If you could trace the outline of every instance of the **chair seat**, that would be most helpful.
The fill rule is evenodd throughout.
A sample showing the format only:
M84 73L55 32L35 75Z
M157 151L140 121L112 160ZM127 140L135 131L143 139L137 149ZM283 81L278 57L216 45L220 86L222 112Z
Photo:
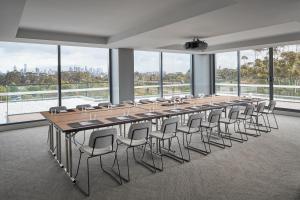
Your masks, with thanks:
M187 126L180 126L180 128L179 126L177 130L181 132L188 133L192 133L199 132L199 128L190 128Z
M151 132L150 137L152 137L162 139L167 139L172 138L176 136L175 133L167 133L163 134L162 132L158 131L153 131L155 132Z
M266 114L273 114L273 112L269 110L265 110L261 113Z
M237 120L233 120L228 118L221 118L220 121L220 123L231 124L235 122Z
M89 155L100 155L105 154L112 151L112 149L113 151L112 146L109 146L105 148L95 148L93 153L93 148L87 145L84 145L80 147L80 150L85 153Z
M117 137L117 142L119 142L128 146L137 146L142 145L146 143L146 139L134 140L133 139L131 144L131 139L120 136Z
M262 114L262 113L255 111L254 111L252 115L253 116L257 116Z
M213 128L218 126L218 123L212 123L206 122L202 122L200 126L200 127L209 128Z
M242 114L240 114L238 118L238 119L242 120L249 119L252 117Z

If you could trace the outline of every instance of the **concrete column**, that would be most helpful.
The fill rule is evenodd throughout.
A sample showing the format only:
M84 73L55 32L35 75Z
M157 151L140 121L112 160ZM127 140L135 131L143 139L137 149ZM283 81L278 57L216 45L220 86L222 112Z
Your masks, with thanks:
M197 95L201 93L208 94L210 94L211 86L211 68L210 55L206 54L195 54L193 57L194 68L193 69L194 92L195 95Z
M117 104L125 100L134 100L134 50L132 49L113 49L112 52L111 59L112 87L112 102L113 104Z

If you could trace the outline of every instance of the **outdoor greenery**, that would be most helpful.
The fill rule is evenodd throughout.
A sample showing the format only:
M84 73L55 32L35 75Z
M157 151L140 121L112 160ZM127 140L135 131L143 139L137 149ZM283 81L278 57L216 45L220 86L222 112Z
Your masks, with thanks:
M190 92L190 86L182 85L185 84L190 84L190 71L189 69L186 73L180 72L172 73L168 73L164 72L163 75L163 86L164 84L163 91L164 95L181 94L191 93ZM147 72L145 73L135 72L135 86L153 86L155 87L135 88L135 96L142 97L149 97L153 96L155 97L159 96L160 92L160 86L159 84L160 80L160 76L159 72ZM167 85L171 85L172 86L167 86Z
M48 73L26 72L19 71L15 69L15 70L0 74L0 93L7 92L16 92L39 91L57 91L58 86L57 72L53 73ZM88 72L80 72L82 71L74 72L65 71L61 73L62 81L62 90L71 89L96 88L108 87L108 75L104 73L96 76ZM22 97L12 96L11 95L9 100L20 99L20 98L25 99L53 98L57 98L57 92L45 94L41 94L23 95ZM88 92L71 92L64 94L71 96L79 96L98 97L100 96L106 99L108 95L108 91L105 91L100 94L96 91L90 91ZM7 100L5 96L2 96L0 100L3 101Z
M274 83L275 89L274 95L285 96L300 96L300 89L295 88L291 88L277 87L278 86L300 86L300 50L290 50L283 47L275 47L274 50L274 57L273 61L274 71ZM254 54L258 56L253 59L255 60L249 60L248 56L242 55L240 59L241 63L240 73L241 79L241 84L247 85L248 84L260 84L269 85L269 72L268 65L269 61L268 56L268 52L263 49L257 49ZM220 83L224 84L229 83L237 85L237 69L235 69L230 66L226 67L218 68L216 70L216 83ZM268 87L260 87L254 88L242 86L242 93L249 93L268 94L269 92ZM219 86L219 90L223 87Z

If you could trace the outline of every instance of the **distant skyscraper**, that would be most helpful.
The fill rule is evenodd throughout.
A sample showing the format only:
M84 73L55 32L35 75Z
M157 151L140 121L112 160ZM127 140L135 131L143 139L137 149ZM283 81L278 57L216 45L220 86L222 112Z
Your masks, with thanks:
M26 73L27 71L27 64L24 64L23 72Z

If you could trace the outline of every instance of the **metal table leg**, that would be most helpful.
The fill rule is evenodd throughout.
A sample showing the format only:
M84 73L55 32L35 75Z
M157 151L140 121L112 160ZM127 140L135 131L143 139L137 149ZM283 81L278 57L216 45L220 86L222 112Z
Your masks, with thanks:
M56 147L56 159L60 167L63 167L63 165L61 161L61 133L60 131L56 129L56 144L57 142Z
M53 130L53 126L52 122L49 126L49 142L50 150L49 148L50 153L54 156L56 155L54 151L55 151L54 148L54 137L53 133L54 135Z
M73 162L72 153L72 144L71 140L72 138L71 134L69 134L65 133L65 143L66 147L65 145L66 161L66 166L65 170L67 175L68 175L71 180L71 181L75 183L76 181L74 177L73 176L73 171L72 166Z

